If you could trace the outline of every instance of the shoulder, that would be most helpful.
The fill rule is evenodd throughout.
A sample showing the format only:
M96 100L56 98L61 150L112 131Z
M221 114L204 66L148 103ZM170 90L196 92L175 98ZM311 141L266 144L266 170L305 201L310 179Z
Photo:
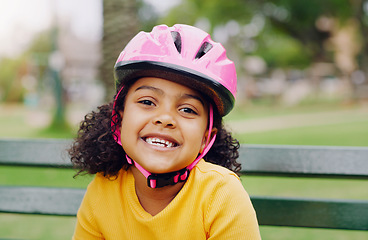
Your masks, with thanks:
M102 190L104 189L100 187L103 186L110 186L114 184L114 182L120 178L121 178L120 174L119 174L115 177L107 177L105 176L101 173L97 173L94 178L88 186L88 189L98 190Z
M240 179L237 174L228 169L218 165L206 162L202 159L196 166L193 170L193 184L199 188L203 188L200 186L206 186L201 191L205 191L207 196L211 196L210 198L222 199L226 201L226 198L235 196L235 198L247 198L248 196L242 184Z
M206 198L207 204L212 205L212 208L215 204L220 208L226 208L226 206L231 207L235 206L247 208L251 207L249 196L244 187L238 175L231 171L221 166L214 164L206 162L202 160L196 166L193 178L193 185L202 192L203 196L207 196Z
M87 188L86 196L87 195L93 198L97 201L102 199L109 195L113 194L115 192L119 189L120 189L122 183L126 177L127 173L127 172L123 170L119 170L121 171L114 177L107 177L105 176L101 173L97 173L94 178L90 183Z
M221 166L207 162L203 160L201 160L196 166L194 169L199 178L200 177L205 178L209 180L216 180L216 182L226 184L224 183L231 182L236 182L241 184L240 179L237 174L230 170Z
M255 212L248 194L244 188L238 176L233 172L223 167L203 161L201 161L195 168L194 180L203 186L200 188L204 193L206 204L206 208L204 216L205 222L205 228L208 233L208 235L217 239L260 239L259 236L258 225ZM253 238L246 238L248 234L257 236Z
M96 174L94 178L90 183L87 188L87 190L84 196L80 209L92 213L99 216L103 215L107 208L112 208L116 206L121 198L122 195L121 192L123 189L122 185L125 181L127 173L126 171L121 170L117 176L113 178L108 178L99 173Z

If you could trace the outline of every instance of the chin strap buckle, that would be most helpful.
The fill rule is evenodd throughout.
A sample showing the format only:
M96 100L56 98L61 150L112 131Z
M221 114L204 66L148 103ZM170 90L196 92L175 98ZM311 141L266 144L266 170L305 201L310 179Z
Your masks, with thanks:
M189 169L185 168L182 169L174 172L159 174L152 174L147 177L147 185L152 188L159 188L170 185L174 185L179 182L183 182L187 180L189 176Z

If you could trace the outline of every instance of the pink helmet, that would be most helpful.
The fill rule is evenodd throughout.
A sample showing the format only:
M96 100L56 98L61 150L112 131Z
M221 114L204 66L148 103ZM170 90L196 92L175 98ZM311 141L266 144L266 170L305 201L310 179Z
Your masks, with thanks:
M233 62L227 58L226 51L223 46L219 43L212 41L209 34L197 28L187 25L177 24L172 27L161 25L154 27L151 33L140 32L132 39L121 53L115 65L115 75L117 90L121 86L125 85L128 81L142 77L158 77L177 82L199 91L205 94L213 100L220 115L223 116L229 113L233 107L235 102L237 80L235 66Z
M182 84L197 90L211 98L216 106L219 113L222 116L226 115L233 108L236 91L236 73L234 63L226 57L226 52L222 45L211 40L209 34L197 28L190 26L177 24L170 28L165 25L155 26L151 33L140 32L132 39L121 53L115 65L115 72L116 84L118 92L114 104L112 115L111 128L116 142L121 145L121 136L120 131L117 126L117 118L115 110L115 105L121 90L128 81L144 77L159 77ZM216 138L216 133L210 141L213 119L213 108L211 103L209 106L209 128L207 141L202 153L188 166L178 171L168 173L158 174L150 173L132 159L126 156L128 163L136 166L147 179L147 185L152 188L161 187L178 183L184 181L188 178L190 171L210 149Z

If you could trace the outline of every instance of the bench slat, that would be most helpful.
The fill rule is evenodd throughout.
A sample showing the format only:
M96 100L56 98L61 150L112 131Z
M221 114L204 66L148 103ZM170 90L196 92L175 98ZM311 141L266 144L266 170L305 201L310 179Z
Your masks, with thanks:
M311 199L300 199L273 197L252 197L251 199L255 209L256 210L260 225L284 226L301 227L324 228L339 229L362 230L368 230L368 201L346 200L335 200L325 199L321 200Z
M61 188L31 187L14 187L0 186L0 212L9 213L39 214L44 215L74 216L75 216L82 200L85 192L83 189Z
M21 166L49 167L66 167L71 168L72 166L67 153L66 150L71 143L71 140L57 139L24 139L20 140L16 139L2 139L0 142L0 165Z
M242 164L244 173L248 175L292 176L306 177L351 178L368 179L368 147L350 147L306 146L257 145L242 145L240 149L240 155L239 160Z
M353 178L368 179L368 147L349 147L305 146L255 145L241 145L239 161L243 167L242 174L255 175L313 177L324 177ZM13 140L0 140L0 165L51 167L72 167L66 151L72 140L48 139Z

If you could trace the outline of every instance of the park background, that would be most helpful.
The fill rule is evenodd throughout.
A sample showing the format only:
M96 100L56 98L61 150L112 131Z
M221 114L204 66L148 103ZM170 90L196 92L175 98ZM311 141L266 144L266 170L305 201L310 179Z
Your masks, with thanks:
M211 33L214 40L220 42L226 47L229 58L235 61L238 74L238 92L237 103L233 112L225 118L225 122L242 144L325 145L334 146L368 146L368 2L364 0L229 0L225 1L217 0L78 0L0 0L0 138L73 138L84 115L101 104L112 99L114 88L112 71L115 60L129 39L140 30L150 31L153 25L183 23L194 25ZM242 176L242 182L250 195L297 196L319 198L333 198L368 199L368 183L358 180L298 179ZM27 216L12 214L0 214L0 237L18 239L70 239L74 228L75 217ZM48 170L0 166L0 185L35 185L86 188L91 176L73 178L73 170ZM368 233L353 231L268 227L261 227L262 239L368 239Z

